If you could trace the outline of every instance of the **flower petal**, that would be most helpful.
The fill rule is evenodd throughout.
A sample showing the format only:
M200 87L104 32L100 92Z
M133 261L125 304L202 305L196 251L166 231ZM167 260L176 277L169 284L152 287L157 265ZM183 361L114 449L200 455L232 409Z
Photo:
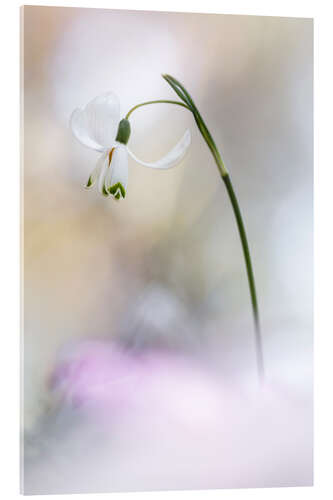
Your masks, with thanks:
M118 199L121 197L125 198L128 181L128 154L126 146L123 144L117 144L112 154L111 164L107 173L105 177L105 187L106 191L110 193L114 198Z
M105 148L101 145L97 143L94 139L90 137L88 130L88 122L86 114L84 110L78 108L73 111L70 121L70 126L73 134L78 141L85 146L91 149L102 152Z
M96 166L90 175L87 182L85 186L86 189L91 189L94 185L101 172L104 163L106 159L108 153L103 153L98 160L96 164Z
M71 128L74 135L82 144L92 149L99 151L103 151L110 148L114 141L118 128L120 117L120 107L118 99L114 93L110 92L97 97L88 103L84 109L77 108L72 114L70 122Z
M190 145L191 141L191 135L189 130L186 131L183 136L180 140L165 156L158 160L154 162L146 162L139 159L127 148L129 153L134 160L140 164L147 167L161 169L167 169L176 166L184 157Z
M107 153L103 155L103 160L98 181L98 190L103 196L108 197L109 195L105 188L105 178L109 168L108 151Z
M110 148L114 142L117 132L120 119L120 107L118 98L114 93L110 92L97 97L87 104L85 111L87 118L87 122L90 136L99 144L106 148Z

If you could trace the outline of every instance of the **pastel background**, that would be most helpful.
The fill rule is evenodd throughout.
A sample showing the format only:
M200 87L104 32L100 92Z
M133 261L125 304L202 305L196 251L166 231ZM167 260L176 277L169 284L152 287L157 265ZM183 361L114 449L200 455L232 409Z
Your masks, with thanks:
M24 315L22 352L23 404L22 435L24 444L22 486L25 493L65 493L134 490L312 485L312 157L313 27L311 19L303 19L44 7L22 8L23 104L23 205ZM160 104L138 110L132 116L131 148L141 159L154 160L166 153L188 127L192 134L192 148L180 166L163 172L144 168L131 161L127 199L117 203L82 188L98 157L73 139L68 124L71 111L101 93L112 89L119 97L123 116L134 104L151 99L176 98L160 74L167 71L187 86L214 137L232 177L245 220L254 264L262 323L266 376L265 387L257 388L253 329L247 282L238 234L223 183L190 114L181 108Z

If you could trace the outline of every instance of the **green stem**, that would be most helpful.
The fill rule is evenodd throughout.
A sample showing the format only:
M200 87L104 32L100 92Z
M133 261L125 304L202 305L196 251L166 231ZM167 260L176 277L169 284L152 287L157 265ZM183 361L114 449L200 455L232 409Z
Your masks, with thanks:
M178 101L168 100L152 100L154 101L149 101L141 103L137 105L130 109L125 118L128 120L128 119L133 112L134 111L139 108L143 106L144 106L157 103L163 103L174 104L190 109L187 105L183 103Z
M258 373L260 380L264 380L264 368L261 333L259 318L258 306L253 269L251 259L246 233L238 201L233 188L230 177L215 142L206 125L193 100L181 83L169 75L161 75L170 85L177 94L184 102L168 100L160 100L148 101L137 105L130 109L126 116L127 120L133 111L143 106L158 103L164 103L180 105L191 111L198 127L214 158L217 167L226 187L229 196L236 220L242 246L245 262L251 299L255 330L256 354Z
M259 378L263 381L264 375L264 369L261 334L257 297L256 292L254 275L251 260L250 252L246 234L244 225L238 201L233 188L229 174L221 176L224 182L230 199L235 216L240 237L245 261L248 280L250 291L255 327L256 353Z
M164 73L162 76L173 89L176 93L191 110L199 129L213 156L221 176L225 184L232 206L235 216L240 237L244 256L249 286L253 313L255 330L256 352L258 372L259 377L262 381L264 377L264 369L261 333L259 319L258 307L254 276L248 243L243 221L238 202L228 173L214 140L192 98L182 84L172 76Z

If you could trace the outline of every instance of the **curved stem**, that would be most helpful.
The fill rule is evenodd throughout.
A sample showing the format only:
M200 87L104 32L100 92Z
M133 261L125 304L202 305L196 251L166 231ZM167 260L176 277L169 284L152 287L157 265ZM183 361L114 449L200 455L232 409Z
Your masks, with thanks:
M244 225L238 202L228 173L214 140L192 98L182 84L172 76L164 73L162 76L189 108L192 112L198 127L213 156L218 169L226 187L234 213L241 241L245 262L250 292L253 315L254 319L257 363L258 374L261 381L264 377L264 369L261 333L259 319L258 307L254 276L248 243Z
M248 281L249 285L254 322L255 330L256 353L258 373L260 380L264 380L264 368L261 333L258 306L253 269L251 259L250 252L245 229L238 201L233 188L230 177L214 140L207 127L192 98L181 84L175 79L169 75L163 75L163 78L171 85L173 89L184 102L168 100L156 100L144 102L137 105L130 109L125 118L128 119L133 111L143 106L158 103L165 103L179 105L191 111L198 127L214 158L215 162L226 187L236 220L244 256Z
M224 182L233 208L241 241L245 261L248 280L250 291L255 327L256 354L257 358L258 373L261 380L264 378L264 368L262 346L258 307L254 275L251 260L249 247L240 208L231 181L230 176L227 174L221 177Z
M224 164L220 154L212 138L214 147L211 147L209 138L202 133L203 136L211 150L223 181L226 187L236 220L241 242L246 268L251 300L254 321L257 367L259 378L262 382L264 379L264 367L261 330L260 326L258 306L254 275L246 233L239 205L229 174ZM207 128L204 123L210 137L211 137Z
M187 105L183 103L178 101L168 100L155 100L151 101L147 101L139 104L130 109L125 118L128 119L133 112L137 109L143 106L144 106L157 103L162 103L175 104L186 108L190 110L190 109Z

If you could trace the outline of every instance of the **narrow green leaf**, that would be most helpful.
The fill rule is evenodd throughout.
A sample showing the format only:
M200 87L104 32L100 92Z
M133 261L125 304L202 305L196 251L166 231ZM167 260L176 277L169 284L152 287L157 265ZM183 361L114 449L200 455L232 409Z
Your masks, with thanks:
M189 106L198 112L198 111L196 107L192 98L185 88L180 82L170 75L166 74L167 75L163 75L163 76L173 88L177 88L179 92L180 91L181 91L184 97L183 99L185 99Z
M177 85L175 85L168 75L162 75L162 76L173 89L177 94L190 109L192 111L193 111L192 107L186 96L182 91L178 89Z

